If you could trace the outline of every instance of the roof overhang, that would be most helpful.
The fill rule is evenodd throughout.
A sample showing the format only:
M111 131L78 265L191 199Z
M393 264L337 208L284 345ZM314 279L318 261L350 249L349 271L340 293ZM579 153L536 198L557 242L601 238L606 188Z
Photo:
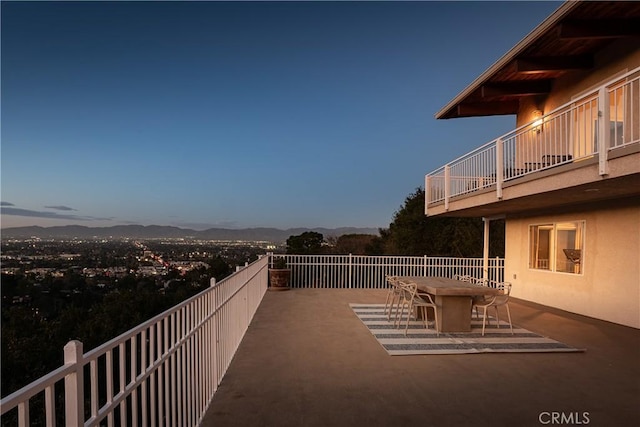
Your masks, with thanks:
M439 111L434 115L438 119L481 116L516 114L523 99L545 97L550 93L554 80L571 72L590 70L594 65L594 55L617 39L633 37L640 44L640 2L613 2L567 1L546 19Z

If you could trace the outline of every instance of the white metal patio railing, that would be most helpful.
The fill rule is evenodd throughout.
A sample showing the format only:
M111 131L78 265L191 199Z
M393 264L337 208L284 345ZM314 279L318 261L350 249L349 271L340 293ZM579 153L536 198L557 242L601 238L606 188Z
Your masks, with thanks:
M372 289L387 288L385 275L404 275L452 277L457 274L478 277L483 277L483 258L467 258L412 256L374 256L352 255L295 255L289 254L275 255L271 254L271 259L281 257L285 258L288 266L291 270L291 288L349 288ZM504 258L489 258L487 277L492 280L504 281Z
M483 277L483 259L417 256L301 255L277 255L269 254L195 296L89 352L83 354L82 343L73 340L64 347L65 365L3 399L0 403L3 425L9 425L9 419L13 414L19 426L39 425L94 426L190 426L199 425L267 289L268 267L275 257L284 257L292 271L292 288L360 288L373 289L387 287L385 275L428 275L452 277L455 273ZM487 275L491 280L503 281L504 259L493 258L489 260Z
M268 257L263 257L197 295L95 349L83 354L82 342L71 341L64 348L64 366L6 397L0 403L4 426L13 411L17 411L18 425L115 426L193 426L200 422L243 337L245 332L267 289L268 275Z
M609 155L612 151L627 146L640 143L640 67L603 85L578 100L574 100L541 117L537 120L520 127L470 152L426 175L425 181L426 201L427 205L444 202L447 209L450 198L489 188L495 189L497 198L502 198L502 186L504 182L525 176L560 165L598 156L600 174L606 174Z

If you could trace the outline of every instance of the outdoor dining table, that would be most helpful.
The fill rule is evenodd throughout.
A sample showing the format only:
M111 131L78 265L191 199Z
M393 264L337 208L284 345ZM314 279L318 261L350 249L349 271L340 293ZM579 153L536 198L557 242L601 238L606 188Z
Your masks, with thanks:
M401 283L408 284L416 284L418 289L433 296L438 309L437 311L439 332L469 332L471 329L471 319L472 299L474 296L495 295L501 294L500 290L454 279L442 277L420 276L400 276L398 278Z

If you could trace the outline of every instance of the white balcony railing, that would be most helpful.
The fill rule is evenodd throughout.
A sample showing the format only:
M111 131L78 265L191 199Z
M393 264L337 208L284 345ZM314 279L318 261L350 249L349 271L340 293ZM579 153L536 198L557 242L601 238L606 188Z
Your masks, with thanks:
M426 206L443 202L447 210L450 198L489 188L495 190L497 198L502 198L503 182L519 178L558 166L598 156L600 175L606 175L609 153L622 147L640 143L640 67L609 82L580 98L564 105L534 121L510 132L439 168L425 177Z
M95 349L83 354L82 343L73 340L64 347L65 365L0 401L3 427L17 414L18 425L114 426L191 426L199 424L243 337L245 332L267 289L268 275L268 258L263 257L197 295Z
M385 275L426 275L450 277L459 274L483 277L483 258L329 255L277 255L269 254L195 296L95 349L83 354L82 343L73 340L64 347L65 365L3 399L0 403L3 425L9 425L11 414L16 415L18 426L40 425L93 426L192 426L199 425L267 289L267 268L275 257L284 257L292 271L292 288L362 288L373 289L387 287ZM489 259L487 274L491 280L503 281L504 259Z
M283 257L292 271L291 276L291 288L322 288L345 289L351 288L366 289L378 289L387 287L385 275L407 275L452 277L457 274L478 277L483 277L483 258L467 258L412 256L374 256L352 255L288 255L272 255L272 258ZM488 269L487 273L489 280L504 281L504 258L489 258L488 263Z

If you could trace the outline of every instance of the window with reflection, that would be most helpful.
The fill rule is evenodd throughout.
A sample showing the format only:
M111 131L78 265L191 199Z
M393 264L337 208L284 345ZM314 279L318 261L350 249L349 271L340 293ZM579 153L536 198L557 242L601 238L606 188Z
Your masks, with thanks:
M584 221L576 221L533 225L529 227L530 239L529 267L535 269L566 273L581 274L583 267L582 258L583 260Z

